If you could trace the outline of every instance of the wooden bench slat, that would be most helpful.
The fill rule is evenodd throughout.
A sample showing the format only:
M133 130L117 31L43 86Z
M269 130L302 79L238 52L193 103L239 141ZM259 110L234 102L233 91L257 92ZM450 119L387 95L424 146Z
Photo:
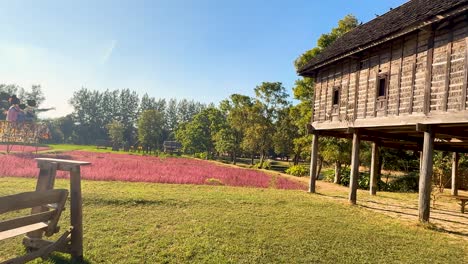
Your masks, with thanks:
M50 190L38 192L27 192L8 196L0 197L0 214L16 210L25 209L48 204L57 203L61 201L65 194L65 198L68 194L68 190L62 189L53 189L55 190Z
M33 224L41 222L46 222L50 220L56 215L57 211L55 210L50 210L52 211L47 211L39 213L21 217L11 219L3 221L0 221L0 232L1 232L12 229L19 228L19 227Z
M0 233L0 240L4 240L5 239L14 237L20 235L25 234L29 232L38 230L42 229L47 228L48 225L46 223L40 222L41 223L37 223L21 227L5 231L1 232Z

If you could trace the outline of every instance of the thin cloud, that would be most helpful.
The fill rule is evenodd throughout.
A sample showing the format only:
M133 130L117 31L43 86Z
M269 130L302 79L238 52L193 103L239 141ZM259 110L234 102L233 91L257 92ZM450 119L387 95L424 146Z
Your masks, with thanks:
M114 49L115 49L117 42L116 40L112 40L110 45L104 54L101 59L101 64L105 64L108 60L112 54Z

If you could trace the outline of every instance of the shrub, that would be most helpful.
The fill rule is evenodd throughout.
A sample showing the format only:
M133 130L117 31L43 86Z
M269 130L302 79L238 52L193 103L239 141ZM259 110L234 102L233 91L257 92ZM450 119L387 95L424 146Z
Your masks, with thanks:
M219 179L213 178L207 178L205 181L206 184L209 185L213 185L220 186L225 184Z
M202 159L206 160L207 158L208 157L206 152L202 152L200 153L195 153L194 156L196 158Z
M309 174L309 167L302 165L294 165L292 166L291 166L285 171L286 173L291 175L300 177L304 176L308 176Z
M253 168L262 169L267 169L267 170L271 169L271 163L268 161L264 161L262 166L260 166L260 163L258 163L254 164Z
M384 186L384 189L388 191L397 192L417 192L418 190L419 181L418 172L413 172L398 178L393 181L390 182Z

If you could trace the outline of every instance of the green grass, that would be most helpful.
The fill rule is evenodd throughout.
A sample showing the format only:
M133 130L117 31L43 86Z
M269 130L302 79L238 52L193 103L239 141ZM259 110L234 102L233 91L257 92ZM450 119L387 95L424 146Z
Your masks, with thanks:
M376 263L467 263L468 243L441 233L394 219L359 208L335 202L318 195L312 195L304 192L216 186L172 185L136 183L83 181L84 213L84 244L85 259L90 263ZM32 190L35 184L34 179L0 178L0 195ZM0 242L0 259L22 253L21 238ZM48 263L66 263L68 255L55 255ZM57 180L56 187L68 187L68 180ZM62 226L66 228L69 210L64 213Z
M127 152L119 151L112 151L110 147L108 147L105 149L97 149L96 145L84 145L64 144L48 144L48 145L52 150L57 151L70 151L77 150L95 152L105 153L110 152L116 153L120 152L125 153Z

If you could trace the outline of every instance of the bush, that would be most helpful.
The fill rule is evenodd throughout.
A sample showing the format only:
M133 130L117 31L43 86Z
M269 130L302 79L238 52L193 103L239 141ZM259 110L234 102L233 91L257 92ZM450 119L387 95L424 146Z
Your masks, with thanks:
M417 192L418 190L419 181L418 172L412 172L407 175L400 177L395 180L390 182L384 186L384 190L388 191L397 192Z
M302 165L294 165L292 166L291 166L285 171L286 173L291 175L300 177L304 176L308 176L309 174L309 167Z
M260 166L260 163L258 163L254 164L253 168L262 169L267 169L267 170L271 169L271 163L268 161L264 161L263 164L263 166Z
M208 157L206 152L202 152L200 153L196 153L195 152L194 157L197 158L201 159L206 160L207 158Z
M358 188L361 189L369 189L370 183L370 174L367 172L361 172L359 173L358 182ZM340 184L345 186L349 186L350 182L350 170L342 170L341 175L341 182ZM378 181L377 185L379 190L386 190L386 184L379 178L376 180Z

